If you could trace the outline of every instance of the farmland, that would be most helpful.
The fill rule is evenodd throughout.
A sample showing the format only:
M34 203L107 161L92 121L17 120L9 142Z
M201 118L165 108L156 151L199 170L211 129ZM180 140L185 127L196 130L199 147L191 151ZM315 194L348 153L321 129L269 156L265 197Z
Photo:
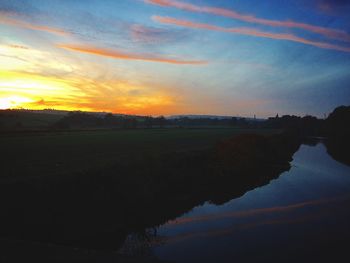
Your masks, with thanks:
M214 128L198 129L165 129L108 130L83 131L49 132L23 133L2 135L0 138L2 165L2 177L14 176L17 177L38 176L59 175L65 175L77 172L95 171L112 165L117 162L129 163L139 159L152 158L156 159L159 155L171 152L180 152L201 150L209 148L213 146L221 140L243 133L271 134L278 132L277 130L257 129Z

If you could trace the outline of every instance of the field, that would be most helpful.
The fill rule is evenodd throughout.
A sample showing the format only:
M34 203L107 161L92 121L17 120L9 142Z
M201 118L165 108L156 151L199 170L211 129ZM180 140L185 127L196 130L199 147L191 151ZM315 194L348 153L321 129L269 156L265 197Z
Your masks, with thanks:
M126 164L138 159L156 158L160 155L171 152L180 152L205 149L213 146L220 140L244 133L272 134L279 131L274 130L258 129L210 128L204 129L150 129L83 131L8 134L0 136L1 153L2 157L1 178L21 178L31 176L68 175L74 173L84 173L90 171L96 171L114 164L118 162Z
M0 110L0 129L40 129L45 128L53 124L63 117L65 113L59 113L53 114L41 112L21 111L16 111Z

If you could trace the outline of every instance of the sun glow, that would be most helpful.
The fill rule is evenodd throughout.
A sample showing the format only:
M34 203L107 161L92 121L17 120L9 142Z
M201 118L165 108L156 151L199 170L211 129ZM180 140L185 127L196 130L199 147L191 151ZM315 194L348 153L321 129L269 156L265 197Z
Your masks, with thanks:
M50 77L44 77L26 73L0 71L0 109L15 108L28 108L37 109L46 108L51 105L45 105L46 101L52 102L53 100L58 106L58 102L75 95L79 95L79 93L71 88L68 84L61 80Z
M150 89L146 86L120 81L116 79L112 79L107 81L96 81L85 78L67 78L63 79L52 76L42 76L29 73L0 71L0 109L15 108L37 109L54 108L60 110L73 110L104 111L131 114L167 114L176 108L175 102L173 96L164 91Z
M22 107L23 104L35 102L31 99L26 97L18 96L8 96L10 97L6 97L0 98L0 109L7 109L18 108Z

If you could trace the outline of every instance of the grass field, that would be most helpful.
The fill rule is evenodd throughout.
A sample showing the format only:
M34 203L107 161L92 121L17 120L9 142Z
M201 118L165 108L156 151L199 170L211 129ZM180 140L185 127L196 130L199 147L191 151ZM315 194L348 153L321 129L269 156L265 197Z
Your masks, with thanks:
M36 112L24 111L9 111L3 110L5 111L0 111L0 129L14 129L23 128L21 129L45 128L55 123L65 115L63 114L52 114L40 112L40 113Z
M248 130L228 128L210 128L205 129L160 129L118 130L84 131L75 132L16 134L12 135L9 134L0 136L1 154L1 178L34 176L65 175L78 172L96 171L105 167L112 165L117 162L124 163L132 162L140 158L153 158L165 153L198 150L211 147L221 140L236 135L244 133L248 133L271 134L278 131L253 129Z

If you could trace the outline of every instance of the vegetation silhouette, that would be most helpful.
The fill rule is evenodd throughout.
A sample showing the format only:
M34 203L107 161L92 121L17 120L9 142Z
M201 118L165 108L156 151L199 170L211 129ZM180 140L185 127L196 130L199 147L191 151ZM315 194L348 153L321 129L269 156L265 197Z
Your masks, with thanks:
M335 109L328 117L325 121L324 129L324 133L327 138L325 143L327 147L328 153L335 159L348 165L350 165L350 156L349 152L350 146L350 106L340 106Z
M96 113L76 111L70 112L66 112L50 110L37 111L25 110L0 110L0 132L12 132L20 130L25 132L32 131L72 130L83 129L124 129L147 128L160 128L199 127L225 127L248 128L254 128L261 124L262 120L249 119L236 117L202 116L179 116L171 118L166 118L163 116L154 117L150 116L142 116L124 115L108 113Z

